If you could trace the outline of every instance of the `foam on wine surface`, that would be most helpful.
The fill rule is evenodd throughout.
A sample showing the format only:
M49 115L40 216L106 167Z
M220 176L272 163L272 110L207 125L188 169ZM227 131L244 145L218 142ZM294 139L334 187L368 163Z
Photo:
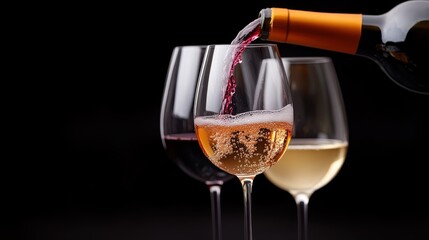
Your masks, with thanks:
M293 112L292 107L290 104L277 111L269 110L262 110L247 112L235 115L214 115L210 116L198 117L194 119L194 125L214 125L227 126L240 125L261 123L272 122L293 122Z

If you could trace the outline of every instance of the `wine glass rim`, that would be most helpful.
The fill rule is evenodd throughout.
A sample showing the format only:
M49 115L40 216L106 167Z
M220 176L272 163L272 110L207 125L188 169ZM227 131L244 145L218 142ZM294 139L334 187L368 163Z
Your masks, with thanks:
M282 57L282 61L283 60L296 63L327 63L332 62L331 58L330 57L320 56L304 56L300 57Z
M279 46L275 43L251 43L245 46L246 48L261 47L275 47ZM215 47L220 46L220 47L243 46L242 44L208 44L210 45L206 45L211 48Z
M196 48L194 47L201 48L205 48L209 45L200 44L202 45L178 45L173 48Z

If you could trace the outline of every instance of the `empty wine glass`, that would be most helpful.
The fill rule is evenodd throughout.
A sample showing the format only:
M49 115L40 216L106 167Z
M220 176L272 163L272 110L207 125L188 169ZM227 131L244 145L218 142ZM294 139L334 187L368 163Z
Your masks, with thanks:
M179 168L186 174L194 179L207 185L210 192L212 219L212 240L222 240L221 223L221 207L220 203L221 185L235 177L223 171L210 162L199 147L194 128L193 106L195 89L200 68L205 51L206 46L197 46L178 46L174 48L171 57L165 84L161 108L160 119L160 130L163 145L168 155Z
M195 117L194 121L197 137L201 147L208 158L217 166L223 170L238 177L243 187L244 203L244 240L252 240L252 219L251 192L254 178L276 163L285 153L291 137L293 125L293 111L289 85L277 46L273 44L244 44L219 45L208 45L201 70L197 91L195 97ZM275 63L267 65L270 60Z
M264 172L264 176L276 186L290 193L294 198L297 205L298 223L298 240L307 240L308 236L307 226L308 222L308 205L310 197L314 192L329 183L336 175L344 163L348 147L348 130L345 109L341 92L335 69L331 59L327 57L291 57L282 59L291 85L291 90L294 103L294 130L288 151L277 164Z

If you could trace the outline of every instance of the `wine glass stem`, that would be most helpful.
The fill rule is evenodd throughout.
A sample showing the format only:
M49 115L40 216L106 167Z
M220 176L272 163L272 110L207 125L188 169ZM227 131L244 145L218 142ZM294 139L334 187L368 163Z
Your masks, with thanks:
M221 185L209 185L210 194L211 202L212 222L212 239L215 240L221 240L222 238L221 216L221 205L220 201Z
M297 222L298 228L298 240L307 240L308 238L308 208L309 196L306 194L299 194L295 196L295 200L297 205L297 216L298 224Z
M253 181L253 179L246 179L248 178L241 180L244 196L244 240L251 240L253 239L252 230L252 213L251 196Z

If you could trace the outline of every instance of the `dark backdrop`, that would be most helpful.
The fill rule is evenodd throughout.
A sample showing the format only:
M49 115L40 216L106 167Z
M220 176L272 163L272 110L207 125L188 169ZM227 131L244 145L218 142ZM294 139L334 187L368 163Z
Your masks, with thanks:
M210 239L210 203L208 189L183 173L168 159L161 144L159 130L159 114L166 72L173 47L180 45L229 43L244 26L256 19L260 10L266 7L282 7L306 10L378 14L384 13L401 1L286 0L256 1L183 1L143 3L75 3L44 6L29 18L24 29L25 40L21 47L24 51L17 54L18 64L13 68L12 87L4 89L6 96L4 118L10 120L4 127L6 131L2 169L0 217L0 239L42 239L46 240L79 239ZM429 97L408 92L389 80L373 62L359 57L284 44L279 44L283 56L319 55L332 57L336 67L346 106L349 123L350 145L345 164L335 179L312 196L309 207L310 239L421 239L428 236L429 217L426 170L429 127ZM254 226L255 239L296 239L296 210L293 199L285 192L273 186L261 175L255 179L253 192ZM225 184L222 190L222 212L225 239L240 239L242 235L243 212L241 187L237 179Z

